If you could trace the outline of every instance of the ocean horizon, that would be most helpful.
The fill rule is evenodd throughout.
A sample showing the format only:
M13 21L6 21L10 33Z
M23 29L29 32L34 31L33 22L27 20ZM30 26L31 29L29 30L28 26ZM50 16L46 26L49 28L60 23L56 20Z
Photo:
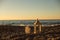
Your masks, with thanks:
M24 26L28 25L32 26L36 20L0 20L0 25L13 25L18 26L16 25ZM39 20L41 24L45 26L48 25L55 25L59 24L60 26L60 20L54 19L56 20Z

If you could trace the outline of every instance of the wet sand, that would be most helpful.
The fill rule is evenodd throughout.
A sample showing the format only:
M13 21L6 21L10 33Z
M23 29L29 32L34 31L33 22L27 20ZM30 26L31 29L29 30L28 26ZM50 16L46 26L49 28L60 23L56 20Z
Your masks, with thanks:
M55 26L51 27L53 26L49 27L42 27L42 32L37 34L33 34L33 30L34 28L35 27L31 26L32 29L30 34L26 34L25 31L25 26L17 26L5 25L0 25L0 40L60 40L60 25Z

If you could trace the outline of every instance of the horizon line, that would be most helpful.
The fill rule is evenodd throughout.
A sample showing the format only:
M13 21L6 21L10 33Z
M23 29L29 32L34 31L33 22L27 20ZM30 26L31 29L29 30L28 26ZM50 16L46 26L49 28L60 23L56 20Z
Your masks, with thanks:
M1 20L37 20L37 18L35 19L0 19ZM39 19L38 17L38 20L60 20L60 19Z

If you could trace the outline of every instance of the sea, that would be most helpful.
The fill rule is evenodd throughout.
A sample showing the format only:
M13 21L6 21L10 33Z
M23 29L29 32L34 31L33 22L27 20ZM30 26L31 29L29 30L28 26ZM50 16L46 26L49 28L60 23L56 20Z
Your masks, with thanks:
M35 21L37 20L0 20L0 25L7 25L20 26L27 26L25 25L33 26ZM49 26L60 25L60 20L39 20L43 27L44 26Z

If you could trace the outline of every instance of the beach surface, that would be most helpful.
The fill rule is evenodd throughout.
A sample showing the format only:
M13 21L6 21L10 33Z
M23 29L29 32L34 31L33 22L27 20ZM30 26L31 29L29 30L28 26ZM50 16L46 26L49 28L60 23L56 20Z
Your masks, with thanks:
M33 32L32 30L30 34L26 34L25 31L25 27L27 26L18 26L6 25L0 25L0 40L50 40L48 39L55 40L60 40L60 25L53 26L47 27L46 26L42 27L42 32L37 34L33 34ZM34 27L32 26L30 26L32 29L33 31Z

